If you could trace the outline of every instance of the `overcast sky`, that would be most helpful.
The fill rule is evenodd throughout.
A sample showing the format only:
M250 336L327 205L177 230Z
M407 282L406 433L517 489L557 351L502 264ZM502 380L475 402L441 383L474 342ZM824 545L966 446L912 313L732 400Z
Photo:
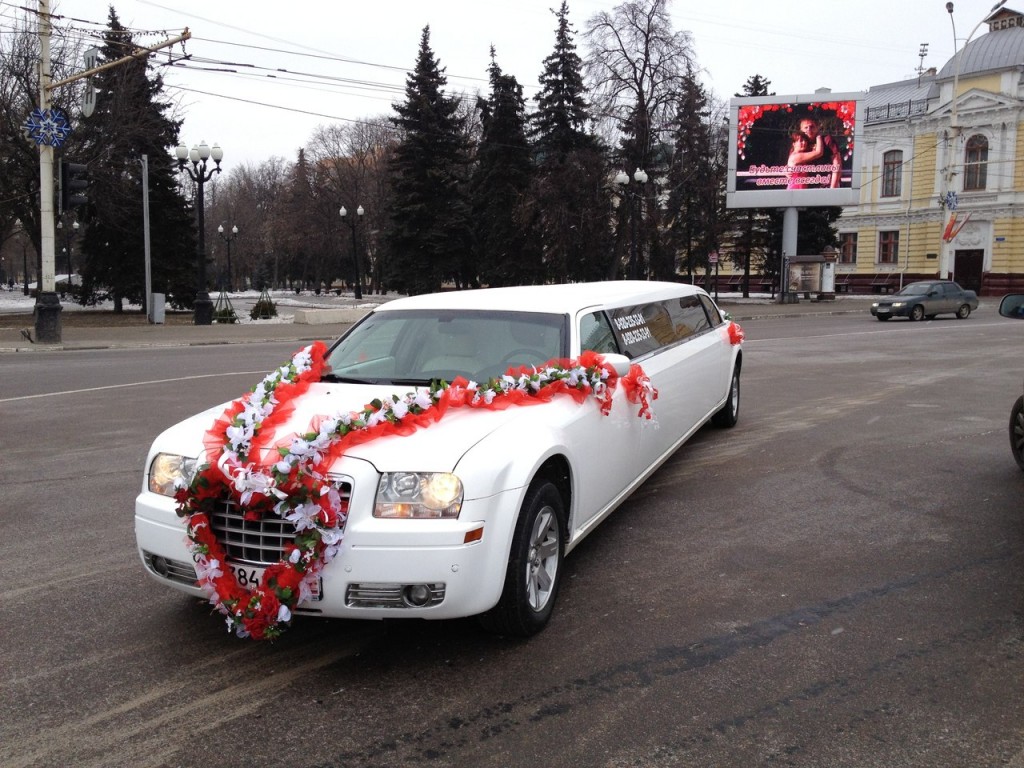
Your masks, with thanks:
M186 143L219 142L225 151L225 170L240 162L256 163L275 155L291 161L318 125L357 120L391 112L390 105L402 98L406 71L413 66L423 28L430 25L432 49L447 72L450 88L486 94L490 46L495 46L498 66L518 79L527 96L535 95L543 59L553 51L558 0L333 0L281 2L277 0L116 0L113 4L125 27L153 32L137 39L150 45L173 36L188 27L193 37L183 48L195 58L187 66L164 69L169 96L179 102L185 121L181 136ZM777 94L808 94L824 86L836 92L859 91L873 85L917 76L921 43L929 44L923 67L941 67L954 53L954 31L943 0L710 0L674 0L669 7L677 30L690 31L707 88L727 100L755 73L766 77ZM62 16L55 24L98 32L105 26L109 3L102 0L51 0L51 11ZM988 13L993 0L957 0L953 17L958 47ZM593 13L614 8L612 0L569 0L569 10L581 57L586 55L580 33ZM0 0L0 25L8 29L17 6L35 6L34 0Z

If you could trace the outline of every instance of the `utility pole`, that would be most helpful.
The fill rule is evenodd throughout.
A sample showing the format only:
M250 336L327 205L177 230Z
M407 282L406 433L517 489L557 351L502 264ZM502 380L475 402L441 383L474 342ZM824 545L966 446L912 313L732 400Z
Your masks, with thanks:
M35 326L35 341L43 343L61 343L62 335L60 314L62 309L56 292L55 269L54 165L54 144L52 140L37 139L40 156L40 273L37 277L37 296L34 308ZM182 35L149 48L139 49L127 56L99 67L94 67L53 84L52 79L50 44L52 31L49 0L38 0L38 32L41 53L39 76L39 104L37 112L42 121L51 121L51 95L54 88L90 76L96 72L146 56L150 53L189 39L191 35L187 27ZM47 133L50 126L46 125L43 133Z
M48 142L39 143L40 158L40 215L41 271L37 285L37 293L34 311L36 341L44 343L59 343L61 339L61 306L55 288L55 248L53 146ZM44 115L48 115L51 106L50 95L51 68L50 55L50 40L51 34L49 0L39 0L38 26L41 50L39 81L39 109Z

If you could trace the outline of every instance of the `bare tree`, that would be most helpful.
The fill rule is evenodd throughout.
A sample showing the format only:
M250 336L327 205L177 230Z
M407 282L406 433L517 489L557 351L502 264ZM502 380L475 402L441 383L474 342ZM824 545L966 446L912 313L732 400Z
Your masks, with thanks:
M694 68L691 34L683 31L673 31L667 8L670 0L628 0L608 12L600 12L589 19L584 34L588 49L584 70L588 82L593 113L604 124L602 128L627 136L627 144L633 144L632 155L622 159L633 165L650 167L657 134L675 118L676 104L688 70Z
M378 233L384 221L388 197L387 171L390 152L397 139L397 130L383 117L342 125L320 126L309 142L309 160L317 170L317 181L322 187L324 203L322 215L328 217L323 231L338 232L337 245L343 276L352 275L353 249L358 248L362 277L369 277L374 288L381 292L381 263L384 258ZM348 214L345 221L340 220L339 209L344 206ZM362 218L355 215L360 206L364 212Z
M285 216L279 205L291 166L282 158L275 156L258 164L246 163L235 165L221 178L217 178L215 190L207 218L214 230L220 224L229 232L233 226L238 226L239 234L232 244L232 269L235 284L244 287L255 287L257 268L262 264L269 264L272 279L282 253L282 226ZM214 245L212 251L217 261L226 253L226 245L215 235L209 242Z

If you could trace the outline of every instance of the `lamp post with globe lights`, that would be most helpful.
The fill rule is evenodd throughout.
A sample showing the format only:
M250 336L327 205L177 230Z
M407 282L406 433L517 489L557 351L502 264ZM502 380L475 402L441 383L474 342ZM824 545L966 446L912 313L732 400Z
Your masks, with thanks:
M231 246L234 239L238 236L239 230L237 225L232 226L230 233L225 233L224 225L218 225L218 234L222 240L226 243L227 251L227 291L233 291L233 277L231 259Z
M205 220L204 201L204 185L217 173L221 172L220 164L223 157L223 150L215 143L212 148L204 142L189 149L182 143L175 150L179 171L185 171L197 186L196 199L197 237L197 290L194 305L194 325L211 325L213 320L213 304L208 293L206 279ZM214 167L208 168L207 161L213 159Z
M362 299L361 280L361 269L357 241L356 227L358 222L365 213L364 209L360 204L355 211L356 217L353 219L348 218L348 210L343 206L340 208L339 213L342 221L350 227L352 234L353 256L355 274L354 293L354 299Z
M649 177L647 173L638 167L632 177L637 189L631 189L626 186L630 183L630 178L625 171L620 170L614 178L614 182L617 186L620 195L628 198L630 202L631 240L630 258L628 268L628 279L637 279L639 270L638 263L638 245L637 240L638 220L642 213L643 185L647 182Z

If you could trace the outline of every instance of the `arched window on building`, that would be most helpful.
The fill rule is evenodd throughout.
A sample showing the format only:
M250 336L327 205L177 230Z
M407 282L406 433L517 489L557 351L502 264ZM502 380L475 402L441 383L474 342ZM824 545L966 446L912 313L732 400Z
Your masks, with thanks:
M903 154L902 150L891 150L884 153L883 158L882 187L881 197L899 197L901 193L901 182L902 176Z
M987 179L988 141L986 137L980 134L975 134L969 138L966 144L964 160L964 183L963 187L965 191L986 189Z

